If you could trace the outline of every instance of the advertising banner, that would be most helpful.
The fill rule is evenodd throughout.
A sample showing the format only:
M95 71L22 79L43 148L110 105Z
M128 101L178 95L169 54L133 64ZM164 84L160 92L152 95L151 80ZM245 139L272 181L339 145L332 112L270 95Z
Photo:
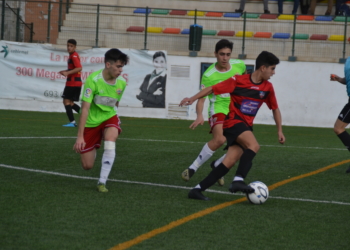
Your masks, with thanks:
M40 44L34 44L0 41L0 73L2 77L0 83L1 89L0 94L0 98L13 99L36 100L40 100L56 102L62 102L61 96L67 79L58 72L67 69L67 60L69 56L68 52L64 49L58 49L50 45ZM127 54L129 58L129 62L123 69L122 77L127 80L127 86L120 105L131 107L165 108L166 79L167 73L167 56L165 51L151 51L127 49L120 49L123 53ZM104 68L104 54L110 48L96 48L83 50L79 50L79 42L77 48L83 68L81 74L82 81L85 82L86 78L94 71Z

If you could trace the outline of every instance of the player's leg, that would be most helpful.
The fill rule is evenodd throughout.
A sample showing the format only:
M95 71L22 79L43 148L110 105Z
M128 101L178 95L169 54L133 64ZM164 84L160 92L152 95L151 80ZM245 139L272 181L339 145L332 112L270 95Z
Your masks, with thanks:
M106 128L104 138L105 138L104 145L104 151L102 157L100 176L98 183L98 187L105 189L105 187L107 180L112 168L116 155L116 143L115 143L118 136L118 131L117 129L113 127L108 127L110 128ZM107 188L105 192L109 191L107 190ZM99 190L102 192L104 191Z
M72 106L72 101L69 99L63 99L63 102L66 112L69 122L69 123L62 126L69 127L75 127L77 126L75 120L73 113Z
M229 148L225 158L223 162L221 163L209 173L209 175L204 179L194 188L189 192L188 197L192 199L209 200L209 198L203 195L201 192L204 191L211 186L219 179L228 173L228 172L240 158L243 152L243 150L240 146L236 145L233 145L229 147ZM226 161L226 166L225 164Z
M191 165L191 166L182 172L182 176L183 180L188 181L198 169L201 165L202 165L212 156L214 152L224 144L226 140L223 134L222 128L224 119L225 119L225 115L220 113L213 116L209 119L209 121L211 128L211 132L213 136L211 140L207 143L204 146L199 154L195 160Z
M213 151L215 151L221 147L226 141L226 139L223 134L223 128L222 130L223 124L218 124L212 129L213 139L210 141L208 143L209 148L217 148ZM219 165L222 161L225 158L226 154L216 160L212 161L210 165L212 169L213 169ZM218 184L221 186L225 185L224 184L224 176L221 177L221 178L217 180Z
M245 131L237 137L236 142L241 145L244 151L240 159L240 163L239 164L233 181L230 186L229 190L234 193L240 191L245 193L249 193L254 192L254 189L244 183L244 180L249 172L252 166L252 161L258 151L259 151L260 147L252 131ZM225 162L225 157L224 162Z
M81 112L80 111L80 106L73 102L73 105L71 105L72 109L77 113Z
M345 129L348 125L350 122L350 103L346 104L340 113L334 125L334 131L338 137L342 142L346 148L350 151L350 136L348 132ZM346 173L350 173L350 166L346 171Z
M85 170L89 170L93 168L96 156L96 149L94 148L93 150L86 152L85 152L81 154L81 158L82 168Z
M108 120L106 123L110 124L114 124L115 126L110 127L106 127L104 131L104 150L102 158L102 162L99 181L98 182L98 187L100 192L106 192L108 191L105 187L107 181L113 165L116 155L116 143L115 143L121 130L119 126L119 118L116 116ZM106 191L101 191L100 189L104 189Z
M74 101L79 101L81 91L81 87L74 87L75 91L74 92L74 97L72 102L71 103L72 109L77 113L81 112L80 111L80 106L75 103Z

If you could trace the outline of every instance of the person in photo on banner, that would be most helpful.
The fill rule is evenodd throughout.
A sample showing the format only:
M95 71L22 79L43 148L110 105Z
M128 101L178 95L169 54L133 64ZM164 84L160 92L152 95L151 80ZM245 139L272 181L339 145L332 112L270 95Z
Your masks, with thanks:
M123 68L128 62L128 56L117 49L113 48L106 52L104 61L105 65L104 69L92 73L87 79L84 85L81 113L78 130L78 135L75 143L73 149L81 155L81 161L83 169L88 170L93 168L96 156L96 150L100 148L101 140L104 139L104 150L102 158L102 163L99 180L97 184L97 190L100 192L107 192L106 183L114 162L116 155L116 141L121 131L120 120L117 114L119 104L126 87L126 81L121 75Z
M223 133L226 138L227 144L227 154L221 163L210 172L208 176L204 179L187 194L190 199L208 200L210 199L201 193L216 183L216 181L228 173L238 160L239 164L234 178L228 190L233 193L239 192L248 193L253 193L255 190L244 182L252 166L252 162L260 147L253 133L252 127L254 119L259 109L263 103L266 103L269 109L271 109L276 124L278 140L281 144L285 144L285 137L282 131L282 120L272 83L268 81L275 73L276 64L279 64L279 59L273 54L263 50L256 59L256 66L255 71L251 74L247 74L234 76L218 84L206 88L190 98L185 98L180 102L180 106L186 105L190 105L196 100L212 93L218 95L226 93L230 93L231 100L229 108L229 113L226 118L223 125Z
M146 75L143 82L140 87L140 93L135 97L141 101L144 108L165 108L165 102L166 80L167 76L166 59L164 52L158 50L153 56L153 64L155 68L151 74Z
M69 39L67 42L67 50L69 54L68 63L68 69L60 71L59 73L67 78L65 87L63 92L62 99L63 97L63 102L69 122L62 126L67 127L76 127L77 125L73 114L73 110L78 113L80 112L80 106L74 103L75 101L79 101L82 83L81 76L82 67L81 65L80 58L76 50L77 43L75 39Z
M218 95L210 94L209 93L208 98L201 98L197 100L196 108L197 118L190 126L190 128L194 129L199 125L203 125L204 121L203 115L203 111L205 100L209 99L208 113L208 117L210 128L210 132L212 136L211 140L205 144L201 151L193 163L181 173L182 180L189 181L194 174L214 153L218 149L225 143L226 139L223 135L223 123L229 111L230 97L228 93ZM215 85L235 75L243 75L246 71L246 66L242 60L230 59L233 47L233 43L225 38L216 42L214 54L217 60L217 62L208 67L208 68L204 73L201 80L201 89ZM218 166L225 157L225 155L219 159L211 163L211 167L214 168ZM223 177L218 180L218 185L223 186L224 184L224 179Z

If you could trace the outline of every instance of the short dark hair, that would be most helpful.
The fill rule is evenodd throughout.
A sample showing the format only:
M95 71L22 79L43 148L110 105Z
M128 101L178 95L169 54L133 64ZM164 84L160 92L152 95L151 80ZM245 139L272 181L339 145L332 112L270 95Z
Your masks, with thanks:
M153 61L158 57L163 57L165 60L166 62L166 57L164 52L160 51L156 52L153 56Z
M216 44L215 48L215 52L218 53L218 51L224 48L229 48L232 52L233 46L233 42L230 41L226 39L223 39L219 40Z
M122 52L119 49L113 48L109 50L105 53L105 63L110 62L117 62L118 60L120 61L126 65L127 65L129 59L127 55Z
M72 44L76 46L77 45L77 41L74 39L70 39L66 42Z
M258 56L256 59L255 69L257 70L258 69L262 66L266 66L267 67L279 64L280 61L279 60L273 53L266 51L262 51Z

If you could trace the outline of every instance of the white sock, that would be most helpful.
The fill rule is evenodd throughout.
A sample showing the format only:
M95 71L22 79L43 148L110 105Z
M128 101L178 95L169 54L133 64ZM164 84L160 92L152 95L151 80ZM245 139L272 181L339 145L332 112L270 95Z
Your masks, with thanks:
M75 121L75 120L70 123L74 124L77 123Z
M201 189L200 183L199 185L198 183L195 187L195 189Z
M194 170L195 171L202 165L212 156L215 151L213 151L209 148L207 142L202 149L199 155L195 161L192 164L189 168Z
M116 154L115 149L115 142L111 142L105 141L105 145L104 152L102 158L102 164L100 174L99 183L101 183L105 184L107 180L113 165L115 158ZM106 143L113 143L114 145L114 149L106 147Z
M220 164L221 164L226 155L225 153L223 156L215 161L214 166L216 167Z
M244 178L237 176L235 176L233 180L234 181L244 181Z

